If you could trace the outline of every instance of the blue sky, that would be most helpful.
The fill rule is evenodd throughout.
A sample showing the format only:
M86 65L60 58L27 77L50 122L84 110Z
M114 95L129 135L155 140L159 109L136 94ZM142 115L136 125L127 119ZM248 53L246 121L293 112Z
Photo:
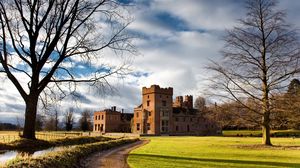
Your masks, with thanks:
M207 83L205 79L209 77L210 73L204 68L210 59L217 60L221 58L219 51L223 45L222 37L226 29L230 29L237 23L237 19L245 16L244 6L244 0L147 0L122 0L131 6L129 11L134 19L133 23L128 27L128 31L139 36L134 42L141 55L134 57L131 68L134 71L124 79L121 80L113 79L109 82L118 90L112 94L104 95L97 94L93 89L83 86L77 89L78 94L81 98L76 106L79 109L88 108L94 110L99 110L116 105L118 109L124 108L126 112L133 112L133 108L141 103L141 89L144 85L148 87L153 84L158 84L164 87L174 87L174 97L178 95L193 94L195 97L203 94L204 88ZM0 84L0 122L16 122L16 117L23 118L24 105L23 101L17 92L7 79ZM280 0L279 9L285 9L287 13L287 21L295 25L295 27L300 28L300 0ZM67 99L60 103L62 112L69 107L73 107L75 103ZM89 70L84 70L85 74Z

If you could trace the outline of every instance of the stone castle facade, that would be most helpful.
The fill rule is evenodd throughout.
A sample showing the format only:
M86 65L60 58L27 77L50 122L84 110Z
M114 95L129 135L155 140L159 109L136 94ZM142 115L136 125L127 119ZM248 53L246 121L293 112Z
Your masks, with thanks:
M165 134L170 135L214 135L218 133L219 129L215 122L210 121L202 116L200 111L193 108L193 97L190 95L184 96L186 97L180 96L176 97L175 101L173 103L173 88L161 88L157 85L153 85L149 88L143 87L142 90L142 104L134 109L133 126L133 133L136 133L146 135L161 135Z

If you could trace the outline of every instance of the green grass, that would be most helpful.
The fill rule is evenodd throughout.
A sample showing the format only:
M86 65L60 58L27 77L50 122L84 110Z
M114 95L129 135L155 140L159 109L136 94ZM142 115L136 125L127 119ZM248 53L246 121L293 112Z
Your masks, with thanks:
M150 168L154 167L167 168L175 168L220 167L233 167L231 168L240 167L300 167L300 143L300 139L286 138L272 138L272 143L278 147L265 147L261 145L254 145L261 143L261 138L245 137L150 137L150 143L131 152L128 159L129 164L133 168ZM294 146L299 146L298 148Z

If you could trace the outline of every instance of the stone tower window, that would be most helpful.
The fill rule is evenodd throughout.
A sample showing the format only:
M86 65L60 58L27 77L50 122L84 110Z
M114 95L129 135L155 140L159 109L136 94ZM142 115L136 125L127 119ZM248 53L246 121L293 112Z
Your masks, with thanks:
M149 108L150 104L150 100L147 101L147 105Z
M151 116L151 112L148 112L148 116Z

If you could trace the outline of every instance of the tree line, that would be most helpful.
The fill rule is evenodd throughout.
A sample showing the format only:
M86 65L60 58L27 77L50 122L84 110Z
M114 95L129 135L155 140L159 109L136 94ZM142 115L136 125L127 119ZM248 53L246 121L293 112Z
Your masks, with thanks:
M211 102L202 97L198 97L195 101L195 107L207 117L215 121L217 121L222 130L255 130L260 129L261 116L253 112L239 103L235 101L229 101L214 103ZM270 101L270 105L272 109L272 113L270 116L270 125L271 129L279 130L294 129L300 129L300 82L298 79L294 79L289 83L288 88L285 92L276 94L271 96ZM253 109L259 110L260 108L259 102L254 99L250 98L243 99L243 104L246 104Z
M88 110L83 110L80 114L80 118L76 121L75 117L75 113L73 108L69 108L68 110L61 114L62 113L57 110L53 110L55 111L51 114L38 114L36 118L35 127L36 131L63 131L61 130L70 131L74 130L87 131L92 131L93 127L92 122L93 124L93 121L92 112Z

